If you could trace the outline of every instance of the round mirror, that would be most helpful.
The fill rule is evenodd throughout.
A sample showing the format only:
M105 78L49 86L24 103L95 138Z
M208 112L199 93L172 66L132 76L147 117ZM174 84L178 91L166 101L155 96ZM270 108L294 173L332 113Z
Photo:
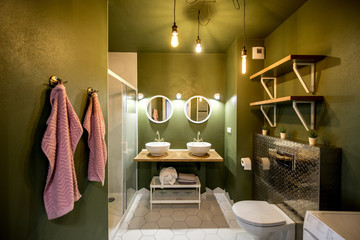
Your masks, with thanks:
M163 123L169 120L171 117L173 113L173 107L171 102L167 97L159 95L155 95L157 96L152 97L149 101L146 108L146 114L149 119L150 120L155 123Z
M201 96L192 96L186 103L184 109L185 114L189 121L193 122L194 123L202 123L208 120L212 112L210 102L205 97Z

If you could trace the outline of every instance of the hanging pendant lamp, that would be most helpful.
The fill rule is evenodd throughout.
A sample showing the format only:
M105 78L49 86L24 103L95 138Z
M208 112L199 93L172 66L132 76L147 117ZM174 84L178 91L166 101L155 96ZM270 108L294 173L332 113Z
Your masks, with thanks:
M247 52L245 48L245 0L244 0L243 9L244 13L243 14L243 48L241 53L242 63L242 74L245 74L246 72L246 62Z
M200 14L200 9L198 12L198 35L196 41L196 47L195 49L197 53L200 53L202 51L201 44L201 39L199 37L199 28L200 22L199 18Z
M177 47L179 45L178 36L178 28L175 21L175 14L176 4L176 0L174 0L174 23L172 27L172 31L171 46L173 47Z

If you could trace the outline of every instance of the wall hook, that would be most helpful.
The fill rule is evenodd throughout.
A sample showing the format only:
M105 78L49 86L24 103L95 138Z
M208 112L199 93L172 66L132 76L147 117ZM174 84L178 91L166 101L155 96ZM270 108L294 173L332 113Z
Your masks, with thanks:
M61 79L58 77L54 75L49 78L49 83L51 87L55 87L56 86L60 83L67 83L67 81L63 82L62 79Z
M90 98L94 92L95 93L100 92L98 90L94 90L92 87L88 87L87 89L87 93Z

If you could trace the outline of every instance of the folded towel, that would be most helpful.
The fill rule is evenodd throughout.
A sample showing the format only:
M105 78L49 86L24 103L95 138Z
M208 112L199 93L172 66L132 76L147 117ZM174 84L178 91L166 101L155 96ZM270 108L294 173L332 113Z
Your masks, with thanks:
M105 125L100 105L98 100L97 93L93 93L90 98L89 105L84 119L83 126L87 130L88 134L88 145L90 150L88 168L88 180L101 182L103 187L105 176L105 167L107 159L107 150L105 140Z
M196 179L196 178L195 174L191 174L179 173L179 179L184 180L195 181Z
M52 107L51 113L47 121L47 128L43 137L41 147L49 162L48 172L43 196L45 208L49 219L61 217L72 210L74 206L74 202L78 200L81 196L78 190L73 158L76 147L83 131L79 120L66 94L65 87L60 83L51 91L50 100Z
M177 177L177 173L174 167L168 167L166 168L161 169L159 176L159 179L161 184L161 188L163 188L163 185L173 185L176 181Z
M178 182L181 184L196 184L196 181L194 180L188 180L178 179Z

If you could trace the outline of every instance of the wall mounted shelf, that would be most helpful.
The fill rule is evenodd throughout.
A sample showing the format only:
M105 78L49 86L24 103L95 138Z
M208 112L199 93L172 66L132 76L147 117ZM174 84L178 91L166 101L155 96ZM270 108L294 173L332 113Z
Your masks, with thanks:
M323 101L325 97L321 96L286 96L284 97L276 98L272 99L254 102L250 103L250 106L257 106L273 104L285 104L294 101Z
M250 106L260 106L263 114L265 118L271 127L276 127L276 107L279 103L280 104L292 103L293 107L293 108L303 125L308 132L310 128L311 129L315 129L315 102L318 101L323 101L324 97L322 96L287 96L285 97L277 98L255 102L250 103ZM310 127L309 127L299 109L298 108L298 104L306 104L306 103L311 105L311 112ZM273 107L274 111L273 116L273 121L271 121L268 115L264 109L264 107Z
M284 58L256 73L250 76L250 80L260 80L263 87L270 98L269 100L258 101L250 103L250 106L259 106L265 118L271 127L276 127L277 105L281 104L292 103L293 108L306 130L313 129L315 128L315 101L323 101L324 97L322 96L289 96L277 98L277 78L293 71L300 82L306 93L315 93L315 63L323 59L326 56L318 55L289 55ZM298 108L298 104L310 104L311 108L311 117L309 127L302 114ZM305 66L310 66L311 70L310 88L308 87L298 69ZM273 108L273 120L270 119L264 108L265 107ZM273 81L273 94L266 84L271 81Z
M315 93L315 63L321 60L325 57L321 55L290 55L286 57L265 68L262 70L250 76L250 79L256 80L260 80L267 93L271 99L276 97L276 78L291 72L294 71L296 75L304 89L306 93ZM311 66L311 83L310 90L305 82L298 69L305 66ZM274 94L271 94L269 90L264 82L265 79L270 80L274 80Z

